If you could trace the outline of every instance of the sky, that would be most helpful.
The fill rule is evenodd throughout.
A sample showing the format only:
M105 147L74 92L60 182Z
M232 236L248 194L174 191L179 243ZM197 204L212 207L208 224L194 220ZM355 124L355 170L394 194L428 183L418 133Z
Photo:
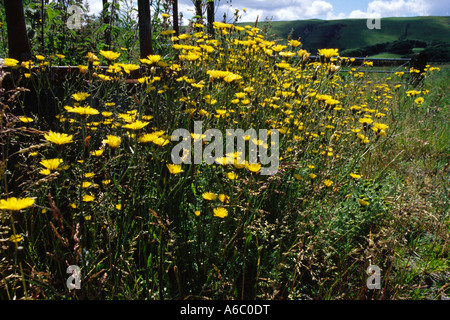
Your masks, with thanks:
M291 20L316 19L323 19L327 20L334 19L361 18L403 17L422 16L450 16L450 1L446 0L219 0L215 0L216 6L215 21L222 21L224 12L230 19L237 8L242 15L240 22L254 22L258 16L259 22L270 18L274 21ZM183 20L185 22L194 15L194 11L193 0L178 0L179 12L183 12ZM90 6L90 12L96 14L100 12L102 5L102 0L87 0Z

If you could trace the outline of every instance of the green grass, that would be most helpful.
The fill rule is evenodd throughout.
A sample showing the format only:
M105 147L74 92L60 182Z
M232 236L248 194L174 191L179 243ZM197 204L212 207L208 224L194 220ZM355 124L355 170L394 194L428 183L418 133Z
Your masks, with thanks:
M450 191L449 165L450 161L450 143L449 108L450 96L447 89L450 84L450 65L442 65L440 71L426 79L424 89L431 90L420 109L413 104L406 104L398 112L396 137L380 149L376 156L369 159L365 166L367 174L373 176L385 175L387 181L392 181L397 187L396 195L388 200L392 203L392 224L387 226L383 231L392 234L379 241L383 243L397 237L403 241L391 245L392 252L392 281L399 283L392 292L394 299L439 299L446 290L446 285L449 281L448 247L450 242L450 205L449 201Z
M402 58L402 55L400 54L391 53L387 52L383 52L383 53L376 54L369 57L370 58L380 58L393 59Z

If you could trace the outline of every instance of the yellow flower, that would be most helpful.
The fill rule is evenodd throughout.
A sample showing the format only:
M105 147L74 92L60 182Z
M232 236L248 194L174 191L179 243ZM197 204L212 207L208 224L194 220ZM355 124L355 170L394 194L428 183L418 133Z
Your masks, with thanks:
M309 174L309 175L311 179L314 179L318 176L316 174L312 173Z
M144 143L151 142L159 137L156 133L152 132L154 133L149 133L141 135L138 139L138 140L140 143Z
M424 98L423 97L419 97L415 99L415 103L418 105L420 105L424 102Z
M106 144L108 144L108 146L112 148L116 148L120 145L121 141L121 138L117 136L111 135L107 135L107 139L104 139L102 142Z
M360 118L358 121L362 124L369 124L373 122L374 121L370 118Z
M140 58L141 63L149 64L150 65L156 63L158 63L161 59L162 57L159 55L148 55L147 58L141 59Z
M48 141L52 142L58 145L66 144L68 143L72 143L73 141L73 137L72 135L68 135L64 133L60 133L52 132L51 130L46 134L44 134L44 138Z
M410 90L406 92L409 97L417 95L421 93L421 91L415 90Z
M293 175L296 180L302 180L302 178L299 174L295 174Z
M19 118L20 121L25 123L29 123L34 121L34 119L29 117L25 117L23 116Z
M230 73L230 74L224 77L224 81L228 83L229 83L235 80L239 80L242 79L242 76L236 74Z
M120 68L121 66L123 70L128 74L132 73L131 72L131 71L135 71L135 70L139 69L139 65L133 64L119 64Z
M91 182L87 181L83 181L81 187L84 188L89 188L92 184Z
M224 81L228 82L228 83L233 81L236 80L242 79L242 76L238 75L228 71L212 70L208 70L206 74L210 76L210 80L217 79L224 79Z
M199 114L202 116L207 116L207 117L209 116L209 112L207 110L203 109L201 109L200 111L199 109Z
M145 122L138 120L137 121L124 125L121 127L128 129L135 130L139 130L148 125L151 122Z
M228 215L228 210L226 208L220 207L218 207L213 209L214 215L215 217L224 218Z
M319 55L324 55L326 59L327 58L330 58L334 56L339 56L338 49L319 49L318 51Z
M83 92L79 92L74 94L73 93L72 98L75 100L79 102L85 100L88 96L89 98L90 94Z
M94 196L90 195L84 195L82 199L83 202L90 202L94 200L95 198Z
M14 67L18 66L19 62L18 60L11 58L5 58L3 64L8 67Z
M100 74L98 74L98 77L101 79L105 81L109 81L113 79L112 77L106 75Z
M376 132L378 136L383 136L387 133L386 132L385 130L388 128L388 125L379 123L373 123L373 126L370 128L375 132Z
M233 180L237 178L237 174L234 172L231 172L227 173L227 175L228 179Z
M60 59L64 59L65 57L65 55L60 54L56 54L56 56Z
M9 237L9 241L14 242L12 243L17 243L23 240L23 236L19 234L17 235L18 234L14 234Z
M181 166L182 165L171 164L166 164L166 165L168 169L171 174L177 174L184 171L182 169Z
M192 37L192 35L188 34L182 34L180 35L179 35L178 39L183 40L184 40L188 39Z
M254 172L258 172L261 168L261 164L257 164L259 163L255 164L247 164L246 166L249 171Z
M368 206L369 204L369 202L364 199L362 199L358 198L358 201L361 206Z
M167 145L170 141L171 140L161 137L157 137L159 138L154 139L152 142L157 145L159 146L163 146Z
M218 198L221 202L225 203L229 203L229 201L230 197L224 194L219 194Z
M369 142L369 138L365 136L362 134L357 134L357 136L363 143L367 143Z
M31 60L27 61L22 61L21 66L25 68L30 70L30 68L31 70L34 66Z
M197 216L198 216L202 213L198 210L197 210L193 213Z
M271 46L271 50L276 51L274 52L279 52L286 48L286 46L284 45L276 45L272 47Z
M121 210L122 207L121 204L116 204L115 207L117 210Z
M170 35L175 33L175 30L165 30L159 33L162 35Z
M236 169L241 169L247 166L248 165L247 161L243 162L242 159L236 159L233 164Z
M326 179L322 182L326 185L324 186L327 186L328 187L332 185L333 183L333 181Z
M104 150L105 149L98 149L100 150L95 150L90 152L91 155L97 156L101 156L103 154Z
M41 55L36 55L36 57L35 55L36 59L41 60L39 61L45 60L45 57Z
M87 107L76 107L68 109L68 112L72 113L76 113L82 115L94 115L99 114L99 111L89 106L85 106Z
M120 53L115 52L111 51L100 50L100 52L98 52L108 60L112 61L116 59L120 56Z
M359 179L361 176L361 175L353 173L350 173L350 176L355 179Z
M5 199L1 199L0 202L0 210L5 210L18 211L29 207L33 205L35 201L34 199L30 198L22 198L10 197L12 198Z
M47 169L50 170L56 170L58 167L63 161L63 160L59 158L54 158L56 159L51 159L43 160L39 163L42 165Z
M48 169L43 169L39 171L40 174L45 175L50 175L51 173L52 172Z
M77 66L80 72L80 73L84 74L88 69L88 66L80 65Z
M213 200L217 199L217 194L216 194L212 192L206 192L202 194L202 197L206 200L212 201Z
M297 47L302 44L300 43L302 42L295 40L290 40L289 43L293 48Z
M154 118L154 116L150 115L143 115L142 118L144 120L150 120Z

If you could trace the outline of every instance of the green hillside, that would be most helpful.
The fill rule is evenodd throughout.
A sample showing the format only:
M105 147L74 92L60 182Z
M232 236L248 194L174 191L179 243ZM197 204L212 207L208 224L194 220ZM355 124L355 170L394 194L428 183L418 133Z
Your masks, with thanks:
M433 16L429 17L381 18L381 29L367 29L367 19L318 20L276 21L270 23L269 31L275 39L285 39L289 37L296 39L300 37L304 48L313 53L322 48L338 48L343 55L362 56L369 56L383 54L409 57L413 52L423 51L428 55L430 60L439 61L450 61L450 16ZM262 21L258 23L258 28L267 28L269 22Z

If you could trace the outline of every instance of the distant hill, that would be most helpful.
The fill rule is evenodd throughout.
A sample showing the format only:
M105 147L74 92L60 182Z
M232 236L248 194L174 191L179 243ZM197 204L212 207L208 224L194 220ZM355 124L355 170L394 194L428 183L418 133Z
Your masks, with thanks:
M430 16L426 17L381 18L381 29L368 29L366 19L318 20L276 21L270 22L269 35L275 39L300 38L304 48L314 54L321 48L338 48L341 55L348 56L406 57L410 57L414 52L425 51L430 61L450 61L450 16ZM268 22L260 21L257 26L264 29L268 27Z

